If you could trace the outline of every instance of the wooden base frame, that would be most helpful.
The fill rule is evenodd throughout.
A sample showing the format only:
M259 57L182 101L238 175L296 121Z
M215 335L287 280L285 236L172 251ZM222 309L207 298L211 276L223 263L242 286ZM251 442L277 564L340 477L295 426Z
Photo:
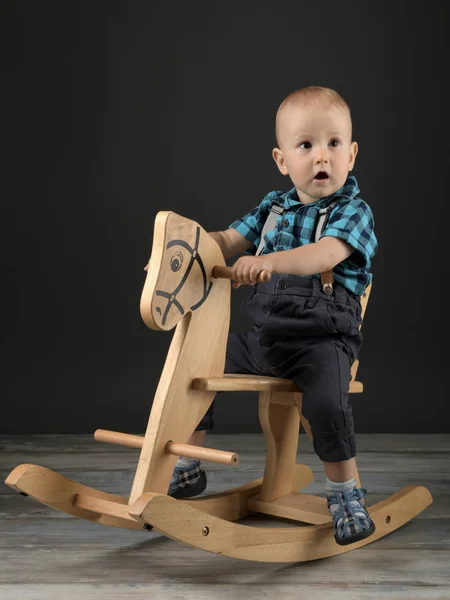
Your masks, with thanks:
M307 466L298 464L295 468L290 492L280 499L269 502L260 501L263 478L223 493L189 500L176 500L164 494L145 493L131 506L127 504L127 499L90 488L43 467L32 465L19 465L9 476L6 483L15 489L46 505L80 518L107 525L139 530L154 529L179 542L215 553L251 561L276 562L298 562L319 559L358 549L394 531L412 519L433 502L428 488L418 485L405 486L388 498L371 506L369 512L376 526L376 532L368 538L347 546L339 546L334 539L334 528L324 498L295 491L313 482L313 474ZM276 516L311 525L291 527L255 527L232 522L257 512Z

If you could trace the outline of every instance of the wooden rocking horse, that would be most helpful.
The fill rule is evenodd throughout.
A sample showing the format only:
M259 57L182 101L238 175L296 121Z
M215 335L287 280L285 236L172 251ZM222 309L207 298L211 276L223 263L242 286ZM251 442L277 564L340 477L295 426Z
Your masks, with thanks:
M420 485L407 485L388 498L370 507L370 514L376 525L375 534L346 547L335 543L333 523L324 498L299 492L315 479L310 468L296 462L300 422L311 440L310 424L302 415L302 393L291 381L269 377L224 374L225 356L230 314L230 274L218 244L197 223L172 212L159 212L156 217L152 252L141 300L141 314L145 323L153 329L168 331L176 327L152 406L145 437L103 430L95 431L95 439L141 449L139 460L129 498L110 494L83 485L44 467L28 464L19 465L7 476L6 483L14 489L60 511L98 523L125 528L146 530L154 528L168 537L211 552L253 561L280 562L310 561L353 550L377 540L405 524L433 502L428 489ZM235 453L187 445L187 441L212 402L217 391L245 391L259 391L259 416L266 443L266 463L263 477L226 492L192 499L179 500L166 495L178 455L231 465L239 463ZM233 523L255 512L303 523L287 528L269 528ZM362 393L362 384L355 380L358 364L354 361L349 392ZM361 298L364 314L370 290Z

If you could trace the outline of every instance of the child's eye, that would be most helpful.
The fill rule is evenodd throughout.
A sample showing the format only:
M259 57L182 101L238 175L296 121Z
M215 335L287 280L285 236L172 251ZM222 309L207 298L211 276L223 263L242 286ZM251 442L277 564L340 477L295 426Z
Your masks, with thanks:
M332 146L333 147L337 147L340 143L340 141L336 139L334 139L330 141L330 143Z
M306 141L302 142L299 146L300 148L307 149L311 147L311 143L309 141ZM304 148L302 147L306 146L306 148Z

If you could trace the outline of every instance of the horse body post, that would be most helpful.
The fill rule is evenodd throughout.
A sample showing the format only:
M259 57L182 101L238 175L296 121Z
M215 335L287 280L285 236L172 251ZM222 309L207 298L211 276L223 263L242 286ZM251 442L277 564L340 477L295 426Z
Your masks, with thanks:
M165 452L166 442L186 443L214 399L215 392L194 390L191 384L195 377L222 376L224 371L226 344L229 329L230 309L230 282L224 279L213 279L213 266L226 264L217 243L195 222L172 212L161 212L156 217L152 252L146 281L141 298L141 314L145 323L153 329L168 330L176 328L154 398L146 434L129 501L131 505L141 494L147 491L166 493L177 457Z

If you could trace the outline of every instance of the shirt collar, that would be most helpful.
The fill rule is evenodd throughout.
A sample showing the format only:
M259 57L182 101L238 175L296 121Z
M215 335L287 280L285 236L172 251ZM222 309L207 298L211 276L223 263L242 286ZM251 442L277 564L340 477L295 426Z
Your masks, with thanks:
M295 187L289 191L281 195L279 199L285 208L289 208L300 205L305 206L323 208L329 205L333 201L338 201L342 199L351 199L357 196L360 190L355 176L351 175L347 177L347 178L343 186L334 193L328 196L307 204L300 202Z

